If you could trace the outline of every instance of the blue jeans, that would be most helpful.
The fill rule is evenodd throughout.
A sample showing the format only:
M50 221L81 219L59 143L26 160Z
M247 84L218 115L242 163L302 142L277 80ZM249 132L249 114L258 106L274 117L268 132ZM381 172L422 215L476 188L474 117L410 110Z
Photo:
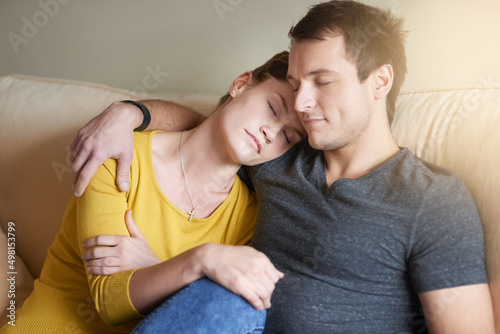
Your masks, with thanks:
M266 311L257 311L243 298L234 294L211 280L204 278L189 285L172 296L152 312L134 329L133 334L148 333L179 333L186 334L190 333L247 334L263 333L266 316Z

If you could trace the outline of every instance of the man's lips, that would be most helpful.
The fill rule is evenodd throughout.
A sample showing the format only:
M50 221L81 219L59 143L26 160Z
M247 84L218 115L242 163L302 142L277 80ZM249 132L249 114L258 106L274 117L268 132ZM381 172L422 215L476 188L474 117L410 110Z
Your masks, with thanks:
M305 119L302 119L302 122L304 126L309 125L313 125L324 120L323 118L309 118Z
M250 137L250 141L252 145L259 155L262 147L258 139L250 133L249 132L245 130L249 137Z

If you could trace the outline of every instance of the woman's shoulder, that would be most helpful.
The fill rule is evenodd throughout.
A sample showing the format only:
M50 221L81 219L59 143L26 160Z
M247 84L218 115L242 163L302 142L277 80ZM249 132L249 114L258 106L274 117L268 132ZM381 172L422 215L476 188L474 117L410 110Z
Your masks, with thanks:
M151 149L152 139L159 131L152 132L134 132L133 137L133 155L131 163L131 171L135 169L140 165L149 164L150 159L151 155ZM115 158L110 158L101 166L100 166L98 171L104 172L111 175L111 176L116 177L116 173L118 162Z
M154 131L150 132L134 132L134 159L145 162L150 163L152 154L156 152L161 152L161 148L164 138L169 134L159 131Z
M151 142L153 137L156 136L156 137L160 137L167 134L163 132L158 130L157 131L145 132L134 132L133 134L134 144L134 148L141 148Z

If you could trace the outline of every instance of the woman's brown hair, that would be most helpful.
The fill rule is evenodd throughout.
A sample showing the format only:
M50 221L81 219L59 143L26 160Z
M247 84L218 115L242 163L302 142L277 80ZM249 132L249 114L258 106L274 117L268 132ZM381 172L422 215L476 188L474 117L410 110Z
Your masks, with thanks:
M251 72L254 83L255 84L261 83L267 79L271 77L283 81L287 81L288 62L289 56L289 51L283 51L276 54L262 65L256 68ZM216 109L218 108L226 102L230 96L228 92L227 94L220 98L218 103Z

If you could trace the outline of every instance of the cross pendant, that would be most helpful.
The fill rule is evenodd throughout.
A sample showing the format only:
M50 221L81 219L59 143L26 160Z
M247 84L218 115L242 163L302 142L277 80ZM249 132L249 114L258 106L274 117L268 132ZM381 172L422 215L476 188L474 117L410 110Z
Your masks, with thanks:
M190 222L195 214L194 211L194 208L192 211L188 213L190 215L189 220Z

